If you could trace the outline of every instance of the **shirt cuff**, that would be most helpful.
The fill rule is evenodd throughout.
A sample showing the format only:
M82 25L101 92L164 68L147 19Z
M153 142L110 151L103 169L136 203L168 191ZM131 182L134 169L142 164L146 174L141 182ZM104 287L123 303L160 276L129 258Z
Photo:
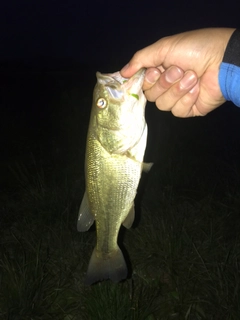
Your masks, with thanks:
M232 101L236 106L240 107L240 67L228 63L222 62L220 66L219 77L219 82L220 88L225 99L228 100Z
M226 48L222 62L220 65L219 76L218 75L220 88L225 99L233 102L236 106L240 107L240 30L236 29L230 38Z

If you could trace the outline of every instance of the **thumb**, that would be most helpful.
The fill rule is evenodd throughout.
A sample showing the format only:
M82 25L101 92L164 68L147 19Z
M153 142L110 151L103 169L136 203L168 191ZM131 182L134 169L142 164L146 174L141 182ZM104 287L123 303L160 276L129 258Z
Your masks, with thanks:
M139 69L143 68L156 67L161 66L165 58L167 51L167 50L164 46L164 38L163 38L152 44L152 45L148 46L141 50L137 51L127 65L126 65L122 68L120 72L122 76L128 78L135 74Z

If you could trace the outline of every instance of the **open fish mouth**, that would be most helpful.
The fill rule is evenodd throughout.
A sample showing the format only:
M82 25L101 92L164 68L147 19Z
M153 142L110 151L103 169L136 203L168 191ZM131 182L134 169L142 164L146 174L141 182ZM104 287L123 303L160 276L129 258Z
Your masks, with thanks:
M107 90L111 98L118 100L122 100L123 99L126 92L131 96L137 99L139 99L139 91L141 91L142 85L144 80L145 72L146 68L142 68L130 78L125 78L121 76L120 72L111 73L103 74L97 72L97 77L99 81L99 82L103 84Z

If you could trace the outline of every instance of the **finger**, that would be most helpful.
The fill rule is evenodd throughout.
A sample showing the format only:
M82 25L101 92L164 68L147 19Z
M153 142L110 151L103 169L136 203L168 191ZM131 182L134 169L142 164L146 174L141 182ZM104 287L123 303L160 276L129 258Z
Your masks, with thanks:
M146 68L151 67L155 67L160 66L163 62L168 50L168 48L164 46L164 43L166 38L162 38L156 42L149 46L148 46L141 50L137 51L127 65L126 65L122 68L120 72L122 76L128 78L132 76L134 74L140 69L144 67Z
M206 115L201 113L200 113L198 109L196 107L196 103L198 99L200 89L199 82L197 82L197 84L188 92L180 99L178 100L171 110L171 111L173 115L178 117L185 118L197 116L201 116Z
M161 110L169 111L176 105L179 100L183 98L184 103L188 104L188 99L186 96L186 102L183 97L197 84L198 80L197 75L192 71L187 71L181 80L173 84L171 87L156 98L156 103L157 107Z
M145 77L143 85L143 91L150 89L157 81L159 79L161 75L161 71L157 68L149 68L146 70Z
M151 68L147 69L146 75L145 77L145 81L143 85L143 89L148 100L151 101L155 101L159 95L160 95L172 86L173 84L174 83L178 81L182 78L184 74L183 70L175 66L171 66L171 67L161 74L158 80L154 83L150 83L153 76L151 72ZM149 69L149 74L148 72Z

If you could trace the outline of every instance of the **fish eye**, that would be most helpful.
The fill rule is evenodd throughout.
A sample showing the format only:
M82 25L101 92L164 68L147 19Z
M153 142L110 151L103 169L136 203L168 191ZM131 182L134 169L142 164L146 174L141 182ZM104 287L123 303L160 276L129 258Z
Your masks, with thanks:
M97 104L97 107L101 108L101 109L106 107L107 103L107 101L103 98L99 98L97 101L96 106Z

